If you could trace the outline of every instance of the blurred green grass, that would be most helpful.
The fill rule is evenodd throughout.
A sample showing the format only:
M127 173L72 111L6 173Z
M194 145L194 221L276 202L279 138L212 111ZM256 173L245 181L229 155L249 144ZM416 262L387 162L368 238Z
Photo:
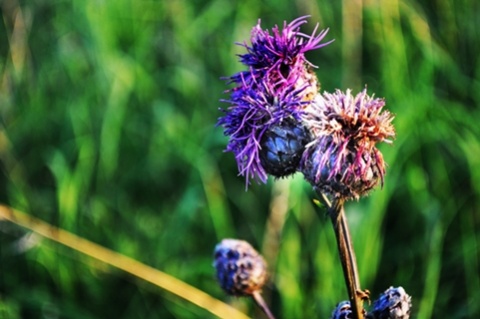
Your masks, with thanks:
M352 88L356 92L368 84L368 91L386 99L388 109L396 114L397 138L393 146L381 146L389 165L384 188L346 207L359 265L362 286L371 290L373 298L391 285L402 285L413 298L413 318L475 318L480 314L479 242L480 238L480 91L478 54L480 45L480 5L474 1L321 1L315 2L233 1L27 1L5 0L1 2L3 22L0 27L0 122L0 201L168 273L226 301L256 317L262 317L249 300L226 298L215 284L211 260L213 247L222 237L244 238L268 255L272 278L264 293L278 318L328 318L336 302L347 298L331 225L312 203L314 195L301 177L251 186L247 193L232 155L223 151L226 141L221 129L214 127L226 86L220 78L242 69L235 56L242 49L234 44L248 39L251 27L261 18L264 29L307 14L312 16L303 31L310 33L316 22L331 29L327 37L335 43L307 56L316 66L323 90ZM0 315L7 318L195 318L208 316L204 311L119 272L114 271L5 222L0 222ZM284 205L272 205L282 199Z

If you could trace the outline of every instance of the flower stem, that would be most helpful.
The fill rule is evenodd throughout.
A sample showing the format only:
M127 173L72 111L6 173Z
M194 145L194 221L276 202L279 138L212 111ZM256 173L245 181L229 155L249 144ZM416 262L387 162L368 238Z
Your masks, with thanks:
M353 319L364 319L363 310L363 301L366 295L361 291L355 255L353 248L349 230L344 210L344 199L335 199L329 209L329 215L332 221L335 234L341 262L348 291L352 311Z
M258 306L259 306L269 319L275 319L268 306L261 295L259 291L255 291L252 295L253 300L254 299Z

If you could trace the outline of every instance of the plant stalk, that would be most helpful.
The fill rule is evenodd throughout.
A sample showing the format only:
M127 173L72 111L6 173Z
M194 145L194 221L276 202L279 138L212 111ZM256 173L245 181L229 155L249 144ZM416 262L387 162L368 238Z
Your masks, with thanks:
M352 311L353 319L364 319L363 310L363 301L366 295L363 292L360 287L359 277L357 267L356 259L344 210L344 199L335 199L329 209L329 215L331 219L337 241L337 245L346 283L347 288L349 295L350 303Z
M259 291L255 291L252 295L253 300L254 299L258 306L259 306L269 319L275 319L268 306L264 300L262 296Z

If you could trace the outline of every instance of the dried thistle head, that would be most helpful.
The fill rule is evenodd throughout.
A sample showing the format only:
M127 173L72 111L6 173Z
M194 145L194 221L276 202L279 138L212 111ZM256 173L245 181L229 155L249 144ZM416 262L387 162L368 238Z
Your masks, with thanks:
M214 258L214 266L216 270L217 279L222 289L229 294L236 296L246 296L251 295L255 292L261 290L267 280L267 265L263 257L246 241L234 239L224 239L215 247Z
M326 93L317 96L302 116L304 122L313 134L313 141L307 146L302 158L301 169L308 181L316 188L334 197L341 197L347 199L357 199L369 191L380 182L382 186L385 173L385 164L382 154L376 147L377 142L391 143L395 135L395 131L392 124L393 116L389 111L381 111L385 104L384 100L367 95L366 89L354 96L349 89L345 93L339 90L332 94Z

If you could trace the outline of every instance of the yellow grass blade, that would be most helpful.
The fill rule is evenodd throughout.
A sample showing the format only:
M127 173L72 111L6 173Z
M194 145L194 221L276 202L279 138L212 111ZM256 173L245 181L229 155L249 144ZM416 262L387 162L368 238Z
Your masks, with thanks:
M144 264L138 261L113 251L66 231L53 226L29 215L6 206L0 205L0 220L4 219L28 229L44 237L57 242L114 267L120 269L157 286L194 304L197 306L206 310L220 318L229 319L247 319L249 317L232 307L214 298L202 291L184 282L161 271Z

